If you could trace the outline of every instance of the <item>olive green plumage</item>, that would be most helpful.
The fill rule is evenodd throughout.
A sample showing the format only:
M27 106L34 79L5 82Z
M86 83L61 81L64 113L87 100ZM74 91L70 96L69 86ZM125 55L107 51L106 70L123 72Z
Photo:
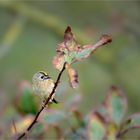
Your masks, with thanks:
M46 72L40 71L36 73L35 73L32 80L33 86L33 90L35 94L41 97L42 100L43 98L43 101L48 98L48 97L52 91L54 87L54 85L55 85L53 80L49 76ZM55 95L54 93L50 101L50 102L54 101L56 103L58 102L54 99L54 95Z

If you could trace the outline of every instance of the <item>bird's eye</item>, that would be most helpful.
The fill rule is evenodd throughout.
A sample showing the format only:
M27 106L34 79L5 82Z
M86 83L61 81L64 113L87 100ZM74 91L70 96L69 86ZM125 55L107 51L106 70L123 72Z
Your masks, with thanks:
M44 79L44 76L41 76L41 79Z

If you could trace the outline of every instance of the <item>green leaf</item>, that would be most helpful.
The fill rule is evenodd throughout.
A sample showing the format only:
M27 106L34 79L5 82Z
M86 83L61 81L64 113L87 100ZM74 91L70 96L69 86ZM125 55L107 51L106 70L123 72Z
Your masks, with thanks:
M73 132L68 135L67 138L69 140L87 140L87 135L86 131L87 133L86 128L81 127L77 129L75 129L77 130Z
M76 52L75 51L69 52L66 50L65 49L64 61L68 63L69 64L71 64L76 55Z
M129 117L128 118L122 125L121 129L118 134L117 137L119 138L126 134L127 132L133 129L137 129L140 128L140 113L135 113L137 114L134 114Z
M106 126L104 121L102 117L96 112L95 112L91 114L89 118L89 122L88 127L89 128L88 131L89 136L89 140L103 140L106 136L107 132L106 134Z
M32 137L37 138L40 134L41 136L44 131L45 130L43 124L39 123L38 122L32 131L32 135L31 133L32 138L34 138Z
M103 117L108 123L109 119L109 115L107 110L105 104L100 104L102 105L98 106L96 111L100 114L102 115L100 116L104 116Z
M28 89L24 89L24 90L18 102L19 102L18 107L19 111L25 114L31 113L32 114L36 114L37 110L37 106L35 100L35 95L34 97Z
M140 128L140 113L136 113L138 114L134 114L127 119L125 123L126 125L127 123L127 128Z
M75 57L76 57L77 60L80 60L88 57L92 51L92 49L90 48L87 48L83 49L83 50L78 52Z
M47 123L48 124L56 124L60 122L61 120L65 119L65 115L64 112L55 110L46 110L48 111L44 113L46 114L42 115L41 119Z
M114 87L111 87L110 91L105 101L106 108L108 112L110 120L111 121L113 121L116 125L120 125L121 122L124 116L126 111L127 105L126 97L124 96L123 92L118 89L117 88L113 86Z

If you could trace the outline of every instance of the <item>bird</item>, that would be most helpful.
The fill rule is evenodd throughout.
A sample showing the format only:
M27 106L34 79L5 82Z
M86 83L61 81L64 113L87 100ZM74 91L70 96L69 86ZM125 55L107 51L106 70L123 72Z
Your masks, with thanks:
M47 73L48 72L40 71L36 73L33 75L32 81L33 91L33 92L40 97L43 103L45 103L46 100L50 95L55 85L54 81L53 80ZM53 94L49 102L53 102L57 104L58 103L54 98L55 94Z

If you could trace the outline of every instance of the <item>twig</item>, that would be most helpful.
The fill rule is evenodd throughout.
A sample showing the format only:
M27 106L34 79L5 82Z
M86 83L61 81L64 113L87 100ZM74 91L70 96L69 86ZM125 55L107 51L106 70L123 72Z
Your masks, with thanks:
M54 94L60 80L61 76L65 69L66 62L65 62L62 69L58 75L57 79L55 83L55 85L51 93L47 99L44 105L44 106L41 107L41 108L36 115L34 119L27 129L26 132L24 132L16 139L19 140L25 136L27 132L29 132L33 126L37 123L37 120L39 116L41 113L49 103L49 102L51 99L53 95Z

